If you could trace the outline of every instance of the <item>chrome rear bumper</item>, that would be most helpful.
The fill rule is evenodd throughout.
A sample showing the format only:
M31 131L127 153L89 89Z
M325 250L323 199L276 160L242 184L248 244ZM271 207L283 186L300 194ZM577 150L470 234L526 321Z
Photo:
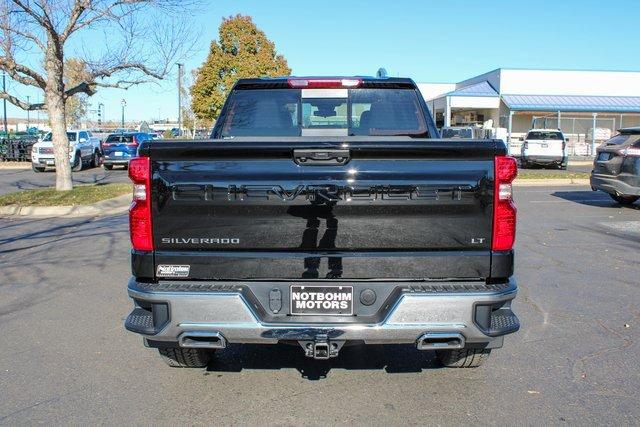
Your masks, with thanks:
M150 291L148 285L141 289L133 279L128 286L129 296L134 299L136 307L125 323L127 329L141 334L155 346L165 343L176 343L185 342L179 337L196 333L212 333L229 343L251 343L274 344L280 341L296 341L313 340L320 335L334 341L363 341L367 344L416 344L427 334L460 335L465 346L481 345L485 347L498 347L502 345L502 336L516 331L519 327L518 319L509 308L518 291L515 282L511 281L498 290L459 292L426 292L402 291L377 323L357 323L357 317L351 317L349 322L328 318L323 323L311 322L307 323L282 321L266 322L261 317L262 308L240 291L237 284L222 285L218 291L210 292L182 290L177 292L171 291ZM489 323L478 320L479 311L490 317ZM158 315L153 307L160 307L157 313L167 313ZM156 320L161 323L154 327ZM465 282L458 283L464 287Z

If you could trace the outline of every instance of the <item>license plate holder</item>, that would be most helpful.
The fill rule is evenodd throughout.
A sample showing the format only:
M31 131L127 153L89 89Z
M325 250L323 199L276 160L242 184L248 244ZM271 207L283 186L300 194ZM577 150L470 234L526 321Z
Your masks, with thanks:
M123 156L123 152L119 151L117 151L113 154L117 157L121 157Z
M344 285L324 286L291 285L290 290L290 314L295 315L338 316L348 316L353 315L353 287Z

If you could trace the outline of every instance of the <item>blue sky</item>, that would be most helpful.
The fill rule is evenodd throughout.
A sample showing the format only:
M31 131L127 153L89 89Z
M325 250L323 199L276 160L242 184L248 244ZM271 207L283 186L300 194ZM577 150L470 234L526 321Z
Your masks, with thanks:
M185 18L201 29L197 52L186 63L187 71L199 66L207 55L210 41L215 38L222 17L240 13L252 16L255 22L276 44L277 50L285 56L295 75L337 75L374 74L379 67L385 67L390 75L408 76L419 82L455 82L499 67L526 68L628 70L640 71L640 0L611 0L607 2L592 0L528 0L386 1L296 1L220 0L207 2L198 15ZM120 114L120 99L127 99L127 118L143 119L177 117L177 92L174 73L163 84L142 86L125 91L112 89L102 90L89 100L91 104L105 103L107 119L118 119ZM7 114L11 117L27 117L25 112L9 105ZM9 86L33 97L40 96L13 85Z

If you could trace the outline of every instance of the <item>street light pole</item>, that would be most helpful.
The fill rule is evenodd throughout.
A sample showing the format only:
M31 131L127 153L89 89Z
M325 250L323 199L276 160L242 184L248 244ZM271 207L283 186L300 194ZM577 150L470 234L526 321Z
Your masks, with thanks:
M181 108L182 110L181 103L182 81L182 69L184 65L184 64L180 63L176 63L178 66L178 132L180 137L182 133L182 113Z
M6 105L6 99L3 99L4 120L4 125L5 135L8 140L9 135L8 128L7 120ZM6 74L3 70L2 79L3 92L6 93Z
M99 103L98 106L98 127L101 128L102 126L102 122L104 118L103 113L104 105L103 103Z
M121 126L124 133L125 127L125 112L126 100L124 99L121 100L122 109Z
M28 95L26 96L27 100L28 105L29 103L29 107L27 110L27 133L29 133L30 125L30 107L31 109L30 100L30 96Z

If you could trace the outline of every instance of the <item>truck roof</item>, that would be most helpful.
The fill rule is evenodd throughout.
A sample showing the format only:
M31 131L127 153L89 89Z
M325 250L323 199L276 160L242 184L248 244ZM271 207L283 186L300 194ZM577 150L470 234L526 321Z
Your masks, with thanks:
M624 135L631 134L640 134L640 127L630 127L626 128L623 128L619 129L619 133Z
M236 89L270 89L291 88L289 81L294 80L325 81L359 80L361 83L358 87L369 88L417 88L417 86L411 78L389 77L384 78L368 76L284 76L282 77L271 77L249 78L238 79L234 87Z

